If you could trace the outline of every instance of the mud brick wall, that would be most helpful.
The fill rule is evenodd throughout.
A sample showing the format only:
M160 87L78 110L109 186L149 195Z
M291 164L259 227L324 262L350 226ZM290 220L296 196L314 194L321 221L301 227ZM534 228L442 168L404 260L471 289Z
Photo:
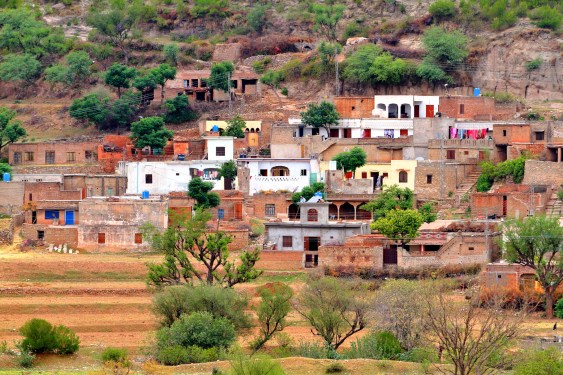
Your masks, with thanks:
M263 270L290 271L301 270L303 267L303 251L261 251L260 260L257 262L256 267Z
M362 118L372 118L372 110L374 109L375 105L373 96L370 97L338 97L334 99L334 103L339 114L341 118L353 118L357 119Z
M276 217L279 215L284 216L288 214L288 209L292 202L290 201L291 195L290 193L282 193L278 194L257 194L253 195L252 199L254 211L254 216L262 219L271 218L273 217L267 217L265 210L266 204L274 204Z
M383 255L381 246L375 247L340 246L339 246L322 245L319 249L319 268L337 269L341 271L363 269L383 269Z
M0 219L0 245L11 245L13 241L14 224L15 224L13 218L8 218L4 219Z
M440 97L439 112L441 112L443 116L452 118L484 120L497 120L509 118L517 112L516 105L495 105L494 98L484 97L450 96L452 97ZM463 113L461 113L461 105L463 105Z
M507 147L507 160L515 159L521 156L524 151L528 152L534 156L539 156L545 158L546 149L545 144L541 143L536 143L532 144L514 144Z
M24 201L24 182L0 182L0 213L7 214L13 214L21 212Z
M76 249L78 242L78 230L76 226L70 226L68 227L49 227L45 228L45 234L44 243L47 244L61 245L65 244L69 247Z
M102 174L106 173L100 165L96 164L85 164L83 165L73 165L69 166L57 165L40 165L18 166L13 166L13 173L16 174Z
M20 161L22 165L43 165L47 164L46 156L46 152L54 152L54 157L53 164L79 164L91 162L97 162L98 141L90 142L59 142L31 143L11 144L9 147L9 164L14 165L14 153L17 152L21 153L21 159ZM27 152L33 152L33 160L26 161L24 155ZM69 153L74 153L73 159L69 159ZM88 153L89 158L86 157Z
M563 183L563 163L552 162L532 160L527 160L525 164L525 171L523 184L540 183L546 185L561 186Z
M434 162L422 161L417 164L415 176L415 192L418 199L440 199L441 183L443 183L443 198L447 198L449 192L455 192L457 188L463 181L466 175L470 173L476 166L472 164L444 164L443 169L443 181L441 181L440 174L440 162ZM428 175L432 175L431 183L428 183Z

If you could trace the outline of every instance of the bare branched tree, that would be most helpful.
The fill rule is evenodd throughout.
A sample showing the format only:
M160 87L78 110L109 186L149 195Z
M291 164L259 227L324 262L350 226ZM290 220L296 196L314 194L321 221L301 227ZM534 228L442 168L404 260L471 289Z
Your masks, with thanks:
M425 326L427 330L429 341L434 342L439 346L440 352L447 360L453 364L453 370L440 368L441 370L457 375L466 375L473 373L481 375L495 372L502 363L502 355L511 342L521 334L521 324L526 311L512 308L499 298L493 298L484 306L480 307L471 300L456 302L442 292L437 294L426 296Z

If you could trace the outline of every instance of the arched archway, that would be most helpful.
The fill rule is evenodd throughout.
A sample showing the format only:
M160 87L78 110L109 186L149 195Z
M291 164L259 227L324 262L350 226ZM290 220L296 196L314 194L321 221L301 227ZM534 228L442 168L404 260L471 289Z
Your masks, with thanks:
M341 219L348 220L354 220L355 216L355 210L353 205L348 202L346 202L340 206L340 212L339 216Z
M288 218L291 220L299 220L300 218L300 210L297 204L293 203L288 207Z
M318 211L315 209L309 209L307 212L307 221L312 222L317 222L318 220Z
M407 183L408 181L408 173L405 171L400 171L399 174L399 183Z
M371 220L372 218L372 212L359 208L363 205L367 203L368 202L362 202L357 206L356 213L356 219L359 220Z
M276 166L271 168L271 176L289 176L290 174L289 168L288 168L284 166Z
M402 104L400 110L401 108L400 115L401 113L400 117L403 118L409 118L413 117L410 115L412 114L411 109L411 105L409 104Z
M336 220L338 217L339 212L338 207L336 204L332 203L329 206L329 220Z
M398 118L399 114L399 108L397 104L390 104L388 108L388 118Z

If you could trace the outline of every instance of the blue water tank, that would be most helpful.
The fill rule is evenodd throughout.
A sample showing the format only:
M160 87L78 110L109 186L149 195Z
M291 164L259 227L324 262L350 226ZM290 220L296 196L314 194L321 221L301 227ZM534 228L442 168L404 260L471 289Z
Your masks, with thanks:
M477 97L481 96L481 89L479 88L474 88L474 96Z
M148 199L150 194L149 195L149 191L143 191L142 194L142 199Z
M10 174L8 173L3 173L3 182L9 182L10 180Z

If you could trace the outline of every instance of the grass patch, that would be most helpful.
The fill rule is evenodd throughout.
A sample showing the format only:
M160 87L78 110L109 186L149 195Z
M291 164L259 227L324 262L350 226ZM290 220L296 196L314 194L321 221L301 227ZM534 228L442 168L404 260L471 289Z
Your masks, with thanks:
M25 273L20 275L19 281L36 282L45 282L68 281L76 282L85 281L143 281L145 276L126 272L87 272L72 270L68 270L61 274L45 272Z
M267 274L261 276L257 279L257 283L272 283L277 282L286 283L301 282L306 280L307 276L305 272L299 272L289 273L283 272L285 273Z

